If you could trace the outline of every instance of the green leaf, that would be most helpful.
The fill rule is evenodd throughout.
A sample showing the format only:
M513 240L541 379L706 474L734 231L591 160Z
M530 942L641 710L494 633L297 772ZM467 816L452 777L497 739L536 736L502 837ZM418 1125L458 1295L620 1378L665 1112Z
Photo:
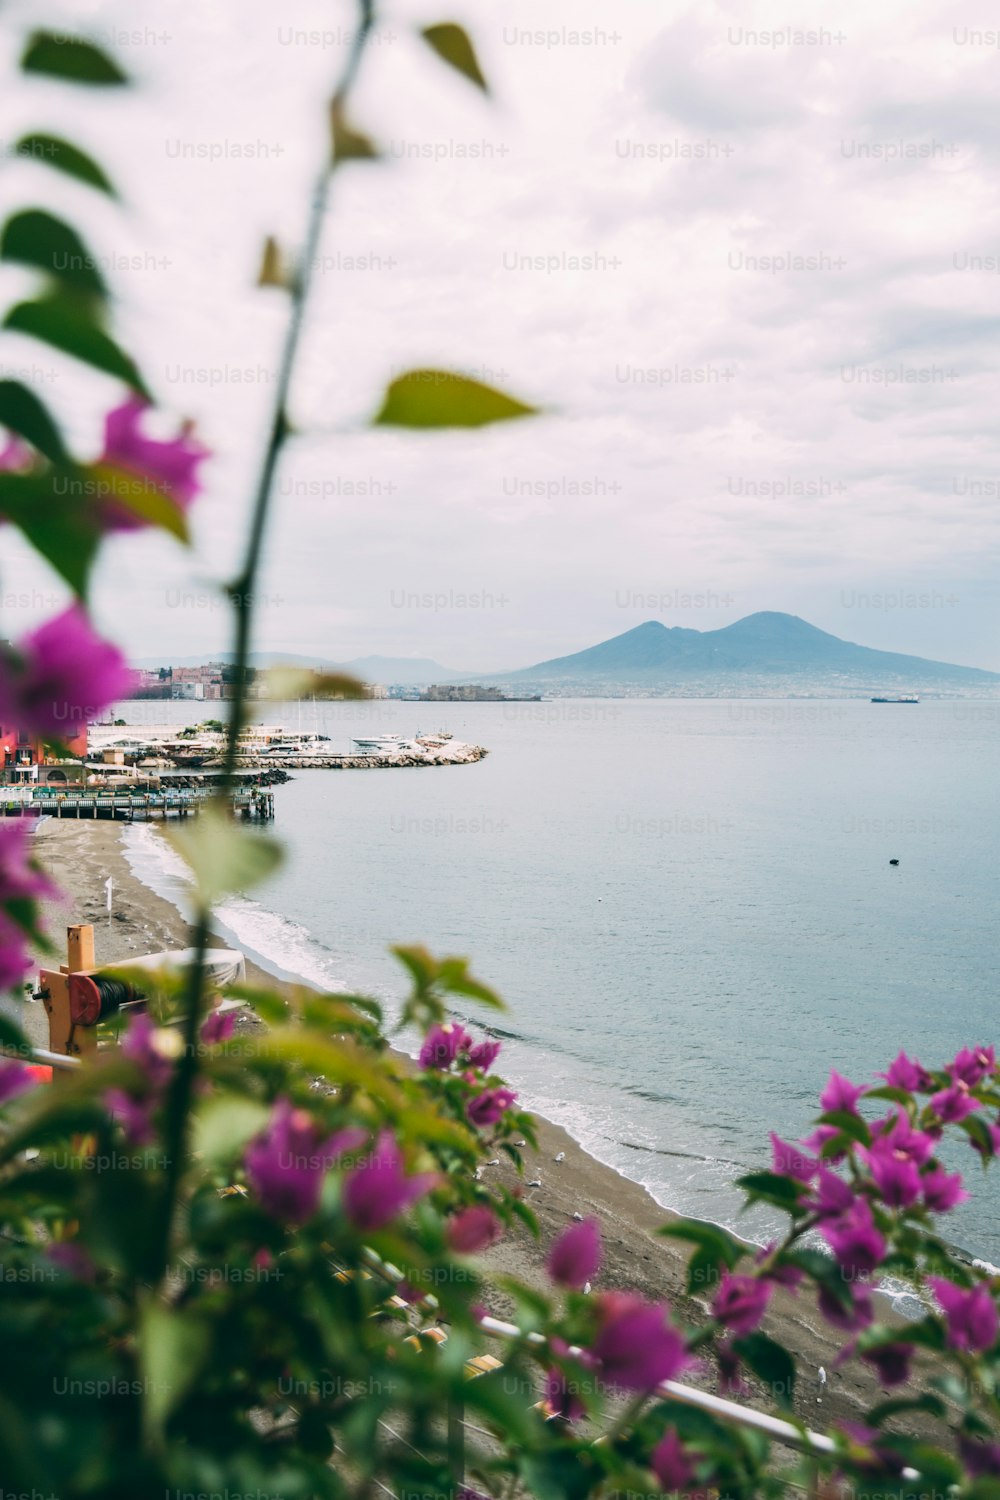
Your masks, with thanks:
M217 1096L210 1099L195 1117L193 1139L194 1152L213 1165L224 1163L242 1149L248 1141L262 1129L270 1113L264 1104L246 1097L234 1096L221 1097Z
M169 1308L154 1297L148 1297L141 1306L139 1324L139 1365L142 1375L143 1423L147 1439L155 1443L162 1441L166 1420L198 1376L211 1348L211 1328L196 1311L183 1312L175 1307Z
M15 149L19 157L33 158L50 166L113 197L118 197L115 188L103 169L95 160L75 146L61 138L42 133L32 133L21 138Z
M97 262L75 230L63 221L42 210L30 209L16 214L7 221L0 236L0 259L37 268L52 276L73 290L86 296L105 297L108 290L96 267Z
M373 419L373 424L414 428L477 427L538 414L539 410L490 386L451 372L428 369L418 369L403 374L390 384L379 412Z
M95 324L90 308L64 293L59 293L43 299L18 303L6 316L3 326L36 338L126 383L139 393L149 398L149 394L133 361Z
M14 1021L0 1011L0 1045L6 1048L12 1048L27 1055L30 1050L30 1043L24 1034Z
M871 1146L871 1133L866 1123L857 1115L848 1111L829 1111L822 1114L819 1118L821 1124L832 1125L851 1140L865 1146Z
M70 466L73 461L64 445L60 431L47 408L35 393L17 380L0 379L0 425L23 437L45 457L57 465Z
M800 1197L805 1190L805 1185L784 1176L767 1171L763 1171L746 1175L736 1180L736 1186L743 1188L751 1201L762 1201L770 1203L791 1213L797 1210Z
M438 987L446 993L469 998L496 1009L506 1009L505 1004L499 995L491 988L468 973L468 960L456 957L446 957L440 961L437 979Z
M99 48L85 40L44 31L37 31L30 38L21 59L21 68L24 72L41 74L80 84L103 86L119 86L129 83L128 78L115 61Z
M441 59L468 79L485 93L489 93L488 85L479 65L473 45L466 31L457 23L441 23L422 30L420 34Z
M888 1085L866 1089L861 1097L867 1099L889 1100L905 1105L912 1103L912 1095L903 1089Z
M764 1383L774 1398L782 1406L790 1408L794 1405L795 1365L790 1353L780 1344L761 1332L756 1332L735 1341L735 1348L749 1367Z
M747 1253L747 1247L724 1229L708 1222L687 1218L680 1218L663 1226L657 1231L659 1235L684 1241L695 1245L705 1252L708 1259L717 1266L723 1265L732 1270Z
M92 513L79 499L56 488L57 484L73 484L73 472L31 474L0 473L0 514L18 527L35 549L41 554L80 597L86 597L90 571L99 546L99 532Z
M282 860L282 849L273 839L241 827L215 804L208 804L199 814L193 825L167 834L169 842L185 860L194 874L196 889L201 905L208 908L223 895L248 890L274 872Z

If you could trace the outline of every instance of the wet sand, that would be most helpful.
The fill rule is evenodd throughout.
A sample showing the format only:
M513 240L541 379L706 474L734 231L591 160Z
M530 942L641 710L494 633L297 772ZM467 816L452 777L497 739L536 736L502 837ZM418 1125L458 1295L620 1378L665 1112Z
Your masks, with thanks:
M695 1325L704 1321L708 1303L685 1293L686 1252L683 1245L659 1237L655 1231L672 1217L642 1188L591 1157L560 1127L538 1118L539 1151L529 1155L523 1182L540 1181L540 1187L524 1187L524 1196L540 1220L540 1242L518 1226L483 1258L492 1271L513 1275L539 1287L548 1286L543 1265L548 1246L576 1213L597 1218L601 1227L605 1258L594 1288L631 1288L651 1298L670 1300L682 1320ZM98 963L109 964L139 954L189 946L188 927L178 910L135 878L123 853L123 827L112 822L44 822L37 831L37 855L65 895L62 902L50 904L47 927L61 949L67 924L86 922L94 924ZM878 1398L877 1378L866 1368L852 1363L839 1370L833 1367L845 1339L823 1323L808 1296L796 1297L778 1289L763 1328L797 1354L800 1372L794 1407L798 1417L812 1427L823 1428L832 1421L858 1417L864 1405ZM43 1045L47 1033L40 1003L25 1005L31 1033ZM248 961L248 981L280 991L282 982ZM518 1177L508 1163L497 1167L483 1166L483 1181L494 1175L514 1187ZM767 1411L778 1408L751 1380L750 1402ZM488 1299L492 1311L502 1318L511 1307L499 1290ZM716 1389L713 1370L686 1378L688 1383ZM104 882L110 875L114 884L113 911L107 914ZM824 1388L818 1379L821 1366L828 1377Z

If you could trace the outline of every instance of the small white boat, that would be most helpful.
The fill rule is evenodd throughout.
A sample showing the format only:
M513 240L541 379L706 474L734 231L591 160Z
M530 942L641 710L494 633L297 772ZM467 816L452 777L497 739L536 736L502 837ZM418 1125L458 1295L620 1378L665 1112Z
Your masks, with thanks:
M368 738L355 738L352 743L362 754L385 754L411 753L416 747L414 741L398 734L390 733Z

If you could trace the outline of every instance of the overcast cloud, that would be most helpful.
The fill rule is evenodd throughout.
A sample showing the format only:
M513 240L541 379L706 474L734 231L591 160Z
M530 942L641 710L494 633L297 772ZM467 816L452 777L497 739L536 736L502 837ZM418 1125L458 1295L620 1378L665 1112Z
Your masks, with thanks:
M255 645L344 659L371 652L428 656L459 669L516 667L589 645L649 618L712 629L757 609L788 609L849 640L1000 670L997 593L997 350L1000 343L1000 49L995 7L886 0L804 6L616 0L615 5L466 0L443 9L407 2L385 9L354 105L355 122L381 142L386 160L341 174L326 230L292 414L300 431L282 465ZM98 573L94 611L135 657L210 654L228 646L228 620L214 587L233 570L272 393L286 300L252 285L264 234L298 244L324 139L324 107L355 12L330 0L213 0L209 5L7 3L0 11L6 77L22 24L63 22L113 46L139 85L119 99L34 82L3 93L0 138L56 125L99 154L124 189L124 212L27 161L3 161L4 203L33 201L71 210L101 257L137 257L139 267L109 265L122 330L172 420L191 415L215 454L196 514L194 553L154 537L115 541ZM365 430L387 380L414 364L464 370L548 408L545 417L469 435L414 436ZM99 452L101 416L120 390L8 334L0 342L5 369L33 375L85 454ZM15 635L56 607L60 586L9 532L1 555L2 634ZM436 62L412 29L444 18L467 24L496 93L491 103ZM5 301L33 281L8 268L0 276Z

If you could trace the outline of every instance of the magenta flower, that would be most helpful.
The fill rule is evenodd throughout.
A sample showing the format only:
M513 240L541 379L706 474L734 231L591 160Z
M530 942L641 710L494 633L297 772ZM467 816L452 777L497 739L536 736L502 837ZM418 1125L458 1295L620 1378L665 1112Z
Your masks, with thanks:
M594 1218L573 1224L564 1230L552 1246L547 1261L547 1271L553 1281L566 1288L580 1289L595 1276L600 1266L602 1253L600 1226Z
M871 1176L883 1200L888 1206L896 1208L907 1207L913 1204L920 1194L922 1184L918 1168L914 1161L904 1154L893 1150L887 1137L876 1141L871 1149L859 1148L859 1153L867 1162Z
M819 1162L813 1157L804 1152L800 1146L785 1141L772 1131L770 1137L772 1148L772 1169L775 1173L788 1176L804 1183L810 1182L819 1169Z
M489 1073L501 1049L501 1043L494 1041L482 1041L471 1048L469 1055L469 1061L472 1067L480 1069L485 1073Z
M981 1441L965 1436L959 1436L959 1448L962 1459L972 1477L1000 1476L1000 1443Z
M872 1297L868 1289L861 1285L856 1285L850 1289L850 1296L846 1306L826 1287L821 1285L818 1294L818 1306L824 1318L834 1326L847 1332L855 1332L870 1325L874 1320L874 1309Z
M139 428L148 404L134 393L119 407L108 413L105 422L105 446L100 462L114 467L141 480L149 492L168 496L182 511L187 509L201 488L196 472L199 465L209 456L208 451L192 439L190 426L185 425L177 437L169 441L162 441L145 436ZM113 530L133 530L147 524L127 507L110 501L103 506L106 525Z
M721 1394L743 1396L749 1394L749 1389L743 1377L741 1360L729 1340L723 1340L716 1347L719 1375L719 1390Z
M824 1112L839 1112L852 1113L856 1111L856 1104L863 1091L862 1087L857 1087L835 1070L831 1070L828 1082L820 1096L820 1102Z
M935 1141L931 1135L913 1127L904 1111L898 1110L895 1114L878 1121L872 1126L875 1150L891 1150L897 1157L907 1159L919 1166L926 1164L934 1153Z
M121 1126L127 1140L134 1145L150 1145L155 1138L153 1118L161 1100L153 1094L138 1100L124 1090L113 1088L105 1091L103 1095L104 1107Z
M58 889L34 864L30 855L31 830L28 824L19 821L0 823L0 991L20 985L31 962L26 935L21 925L2 908L9 903L15 904L23 910L23 903L33 901L38 897L59 895Z
M32 449L18 436L8 432L6 440L0 450L0 472L22 472L32 467L34 462L34 455Z
M947 1212L970 1198L970 1194L964 1189L961 1173L949 1174L941 1167L937 1167L923 1175L921 1184L925 1205L934 1212Z
M76 1240L50 1242L46 1250L46 1258L77 1280L91 1284L96 1282L98 1269L90 1255Z
M963 1048L948 1067L947 1071L956 1083L963 1084L970 1088L977 1086L986 1076L994 1071L996 1063L994 1046L978 1046L974 1048Z
M941 1121L945 1123L958 1123L979 1107L978 1102L970 1097L966 1085L958 1083L932 1095L930 1104Z
M460 1052L466 1049L472 1039L460 1024L448 1022L441 1025L434 1025L427 1034L419 1055L420 1067L446 1070L455 1062Z
M856 1199L851 1185L824 1166L820 1170L817 1193L809 1205L824 1218L835 1217L850 1208Z
M503 1087L491 1090L485 1090L470 1101L467 1106L467 1115L472 1124L480 1128L496 1124L504 1114L516 1101L517 1095L507 1088Z
M668 1323L668 1311L665 1306L650 1304L637 1294L614 1291L603 1293L598 1299L600 1325L592 1349L606 1381L615 1386L637 1391L650 1391L662 1381L674 1378L690 1361L682 1337Z
M909 1378L914 1349L911 1345L900 1342L894 1342L873 1348L862 1353L861 1357L867 1362L873 1365L877 1371L881 1382L886 1387L906 1382Z
M419 1174L409 1178L405 1174L403 1154L389 1131L383 1131L378 1138L375 1151L358 1165L345 1179L343 1191L343 1200L346 1213L358 1230L368 1232L380 1229L397 1217L412 1203L426 1194L438 1181L436 1174Z
M927 1281L934 1291L945 1317L948 1343L955 1348L976 1352L988 1350L996 1343L1000 1326L996 1305L988 1287L981 1283L967 1291L944 1278L929 1276Z
M61 739L77 733L82 726L127 691L130 678L120 651L94 634L82 606L75 604L20 641L15 656L0 657L0 721L15 724L42 737Z
M352 1127L328 1137L307 1110L296 1109L288 1098L282 1097L275 1101L269 1121L264 1130L250 1142L243 1158L248 1179L266 1213L284 1223L301 1224L317 1212L326 1173L345 1153L356 1148L366 1139L365 1131Z
M120 1046L120 1053L138 1067L145 1076L151 1088L158 1090L163 1088L171 1076L173 1063L159 1048L159 1032L152 1018L144 1011L132 1012L127 1030Z
M487 1249L499 1240L502 1232L500 1224L494 1213L486 1206L477 1205L460 1210L449 1222L447 1228L448 1243L453 1251L460 1254L475 1254Z
M934 1086L930 1075L917 1060L909 1058L902 1050L887 1071L878 1075L886 1080L889 1085L910 1092L928 1091Z
M36 1085L36 1081L28 1066L16 1060L0 1059L0 1106Z
M658 1480L663 1491L670 1493L682 1490L689 1485L694 1477L694 1468L675 1429L670 1427L650 1455L650 1465Z
M773 1283L785 1286L794 1291L801 1285L805 1274L801 1268L793 1264L779 1261L762 1273ZM774 1253L776 1246L775 1242L770 1242L756 1253L754 1260L755 1265L760 1266Z
M564 1372L555 1366L547 1371L545 1386L545 1404L550 1414L568 1422L579 1421L586 1413L586 1406L575 1388L576 1382L571 1383Z
M236 1020L236 1010L224 1011L217 1008L211 1011L204 1021L200 1029L200 1039L206 1045L216 1045L230 1040L234 1033Z
M712 1305L712 1312L716 1319L727 1326L738 1336L748 1334L758 1327L764 1315L773 1290L773 1284L755 1277L725 1272Z
M823 1223L820 1227L842 1269L850 1276L864 1275L874 1271L887 1254L885 1240L876 1226L870 1205L863 1199L857 1199L837 1220Z

